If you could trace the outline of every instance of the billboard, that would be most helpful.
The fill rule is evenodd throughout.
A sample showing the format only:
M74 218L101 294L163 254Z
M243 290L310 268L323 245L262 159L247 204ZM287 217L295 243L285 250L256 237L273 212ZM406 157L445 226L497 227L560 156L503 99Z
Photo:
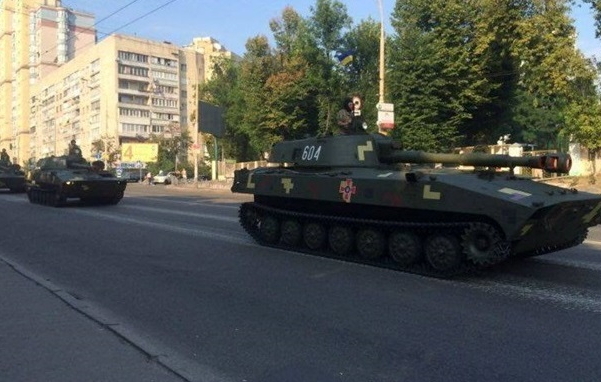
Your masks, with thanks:
M198 131L211 134L218 138L222 138L225 134L224 108L201 101L198 101Z
M156 162L158 159L158 143L123 143L121 149L121 160L125 162Z

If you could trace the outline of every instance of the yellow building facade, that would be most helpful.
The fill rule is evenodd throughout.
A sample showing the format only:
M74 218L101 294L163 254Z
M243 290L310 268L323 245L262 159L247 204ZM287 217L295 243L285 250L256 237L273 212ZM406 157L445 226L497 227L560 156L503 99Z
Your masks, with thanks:
M197 86L210 78L212 64L217 57L238 58L211 37L196 37L189 45L182 47L166 42L161 42L125 35L112 35L97 43L94 15L63 7L60 0L0 0L0 147L6 148L13 161L20 164L51 155L64 155L70 140L75 139L88 160L97 157L99 140L105 151L116 150L124 143L145 141L152 134L170 137L187 130L193 139L196 147L203 146L197 124Z
M71 139L76 139L86 158L95 155L94 142L101 140L105 148L117 148L123 143L143 141L153 135L174 136L188 130L195 142L198 138L195 118L197 85L205 80L205 68L204 55L190 48L124 35L113 35L77 54L75 58L44 77L32 90L30 131L32 136L28 152L29 158L39 158L51 155L63 155Z

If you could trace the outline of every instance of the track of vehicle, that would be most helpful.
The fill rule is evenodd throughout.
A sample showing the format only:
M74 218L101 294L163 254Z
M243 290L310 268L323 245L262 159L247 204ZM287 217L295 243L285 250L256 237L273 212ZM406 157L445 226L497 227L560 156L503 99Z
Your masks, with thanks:
M463 222L396 222L321 215L284 210L253 202L242 203L239 212L240 224L255 241L262 245L402 271L431 277L446 278L477 273L511 258L536 256L570 247L581 243L586 235L563 245L549 246L516 256L512 251L511 244L503 240L499 236L478 248L477 241L470 233L494 230L491 226L477 221ZM479 248L493 253L481 261L473 255L474 250L477 254ZM495 237L495 233L491 231L491 237Z
M34 204L38 204L55 207L59 207L64 206L67 202L67 198L55 189L45 189L34 187L29 187L27 190L27 195L30 202ZM121 192L116 195L111 197L100 197L83 199L80 201L91 204L104 204L109 205L114 204L118 204L123 197L123 192Z

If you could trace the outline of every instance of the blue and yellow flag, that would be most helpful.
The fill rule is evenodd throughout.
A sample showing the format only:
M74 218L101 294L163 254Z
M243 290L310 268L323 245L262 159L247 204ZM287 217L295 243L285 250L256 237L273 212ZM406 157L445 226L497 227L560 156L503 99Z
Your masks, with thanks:
M347 50L349 51L341 52L337 52L335 55L341 65L345 66L348 65L353 61L355 52L352 50Z

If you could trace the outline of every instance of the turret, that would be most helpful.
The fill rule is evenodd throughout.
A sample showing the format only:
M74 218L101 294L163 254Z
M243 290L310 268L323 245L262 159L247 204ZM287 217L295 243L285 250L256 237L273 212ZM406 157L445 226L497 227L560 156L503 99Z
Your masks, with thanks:
M377 134L360 134L356 135L348 135L317 137L300 140L280 142L274 145L269 158L269 162L284 164L293 164L298 167L324 168L341 167L375 167L397 163L418 164L432 164L457 165L498 168L507 167L511 169L518 166L539 169L556 173L569 173L572 163L570 155L561 153L538 156L529 156L515 157L507 155L497 155L481 153L457 154L432 153L420 151L411 151L403 150L398 143L388 137Z

